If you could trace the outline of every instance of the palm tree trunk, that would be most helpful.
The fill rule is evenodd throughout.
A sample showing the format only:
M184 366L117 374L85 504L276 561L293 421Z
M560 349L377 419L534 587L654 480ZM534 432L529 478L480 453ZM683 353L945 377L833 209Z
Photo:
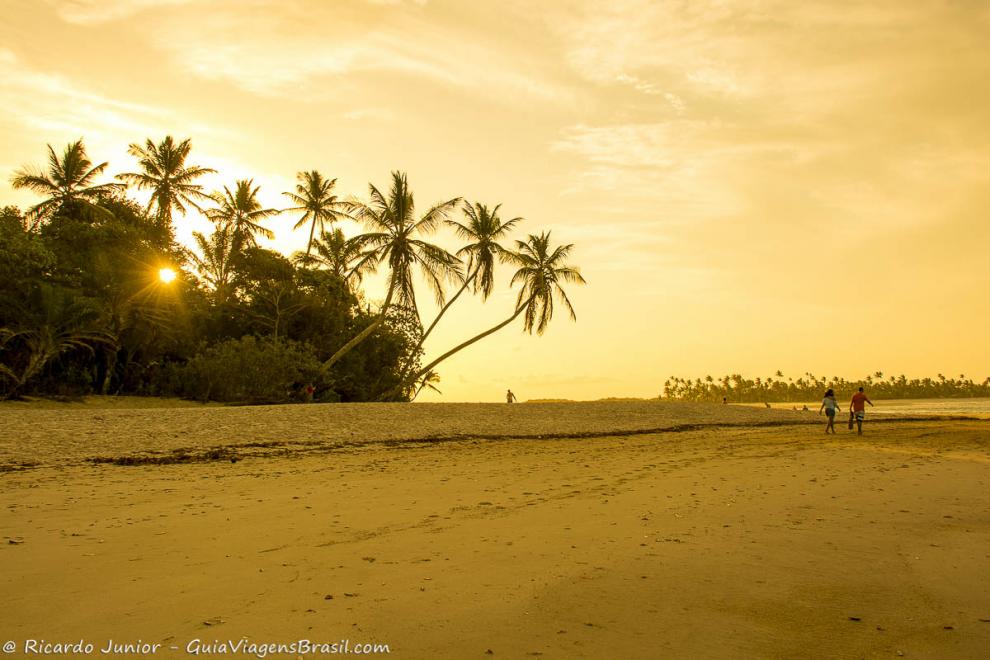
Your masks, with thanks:
M529 299L521 304L508 319L466 341L440 356L428 365L417 372L414 376L405 378L401 383L385 394L383 398L389 397L399 392L406 383L414 382L432 370L436 365L465 348L496 332L511 323L525 310L531 299Z
M427 330L424 332L416 346L410 353L411 358L416 355L432 331L446 312L475 278L480 267L480 264L468 277L462 286L454 296L444 305ZM411 363L402 374L403 382L408 377L411 370Z
M322 364L321 369L324 372L328 370L347 353L373 333L377 328L383 322L385 315L391 304L394 292L394 281L390 285L387 296L379 313L375 320L366 328L337 351L327 360Z
M106 349L105 368L106 369L100 391L100 394L105 396L108 395L111 383L113 372L116 366L117 358L117 351L115 347Z
M311 224L311 230L309 235L309 239L307 245L306 256L309 257L313 240L315 229L316 222L316 218L314 216L314 220Z

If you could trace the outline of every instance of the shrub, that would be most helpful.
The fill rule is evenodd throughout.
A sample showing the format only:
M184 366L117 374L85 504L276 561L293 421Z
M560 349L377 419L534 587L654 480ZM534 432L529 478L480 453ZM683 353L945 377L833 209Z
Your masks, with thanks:
M291 341L274 342L249 336L239 339L223 341L202 350L182 366L173 367L169 379L173 393L188 398L239 403L282 403L297 399L302 388L310 382L319 389L326 384L321 380L319 363L312 347L308 344Z

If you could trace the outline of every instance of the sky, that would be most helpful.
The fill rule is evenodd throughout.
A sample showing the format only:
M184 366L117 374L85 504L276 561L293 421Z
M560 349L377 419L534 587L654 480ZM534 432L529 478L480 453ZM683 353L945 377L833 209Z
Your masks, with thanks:
M455 196L500 207L503 218L524 217L513 239L550 229L555 243L574 243L572 258L588 285L567 287L578 316L574 323L559 309L544 336L523 334L520 321L441 364L441 395L426 392L420 401L498 401L510 387L520 399L658 396L667 376L812 374L858 378L878 370L891 374L990 377L990 260L990 1L957 0L793 2L789 0L587 0L479 2L458 0L0 0L0 205L31 206L37 199L8 185L14 169L43 165L47 143L59 148L83 136L93 162L109 161L108 175L135 169L127 144L170 135L193 139L191 162L220 172L202 181L211 190L251 176L268 206L285 207L297 172L314 168L336 179L339 193L366 198L368 182L387 187L391 170L406 171L420 209ZM515 298L504 266L492 299L458 301L428 340L427 359L510 316ZM287 214L267 222L277 237L268 246L288 254L305 247L306 235ZM179 239L210 228L202 217L177 218ZM459 247L453 234L441 231L434 240L452 250ZM367 285L370 301L384 298L380 279ZM434 311L423 287L423 316L428 324Z

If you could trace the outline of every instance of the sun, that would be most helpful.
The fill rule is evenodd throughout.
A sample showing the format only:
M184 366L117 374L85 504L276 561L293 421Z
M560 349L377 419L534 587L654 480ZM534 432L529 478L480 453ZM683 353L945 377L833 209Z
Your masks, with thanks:
M175 280L176 276L176 272L170 268L163 268L158 271L159 280L163 283L168 284Z

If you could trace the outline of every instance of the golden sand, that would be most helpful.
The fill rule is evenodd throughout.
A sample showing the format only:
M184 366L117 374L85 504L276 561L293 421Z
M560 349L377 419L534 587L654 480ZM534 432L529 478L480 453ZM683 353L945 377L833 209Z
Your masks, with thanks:
M2 634L10 639L88 640L100 649L108 638L163 643L157 657L182 657L193 639L274 642L301 639L388 643L393 656L415 658L897 657L978 658L990 645L990 422L867 422L865 435L824 436L815 414L708 405L614 402L516 405L431 404L110 410L0 406L0 464L36 466L0 473L0 579ZM185 456L179 463L130 465L92 464L87 458L166 458Z

